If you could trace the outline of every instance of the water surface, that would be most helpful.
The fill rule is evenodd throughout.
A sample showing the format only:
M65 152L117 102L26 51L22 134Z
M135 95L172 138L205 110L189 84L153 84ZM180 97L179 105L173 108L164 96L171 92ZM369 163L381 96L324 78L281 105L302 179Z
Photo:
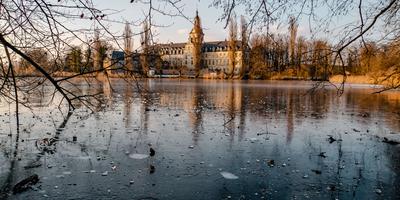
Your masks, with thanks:
M15 121L14 106L2 101L0 107L0 187L5 191L21 180L35 173L39 175L40 181L33 189L14 195L2 195L3 198L16 199L222 199L400 199L400 147L381 142L383 137L400 134L400 92L389 92L381 94L370 94L374 91L367 87L348 87L343 95L339 96L334 88L327 87L310 94L311 82L254 81L162 80L152 79L140 82L145 90L139 93L135 87L121 80L113 79L111 87L95 82L89 87L82 86L85 91L102 91L107 102L97 104L94 112L78 104L78 109L69 115L59 111L56 104L45 104L50 97L38 95L32 99L32 111L22 108L20 130L18 135ZM150 147L156 151L155 156L149 156Z

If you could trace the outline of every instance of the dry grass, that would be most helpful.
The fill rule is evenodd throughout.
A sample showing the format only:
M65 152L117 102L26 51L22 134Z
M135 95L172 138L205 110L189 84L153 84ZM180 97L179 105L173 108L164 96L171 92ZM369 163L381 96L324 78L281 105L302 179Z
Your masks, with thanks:
M369 76L365 75L360 75L358 76L348 76L347 75L345 83L360 84L375 84L376 82L377 81L373 78ZM329 80L330 82L335 83L342 83L343 81L343 75L335 75L329 78Z

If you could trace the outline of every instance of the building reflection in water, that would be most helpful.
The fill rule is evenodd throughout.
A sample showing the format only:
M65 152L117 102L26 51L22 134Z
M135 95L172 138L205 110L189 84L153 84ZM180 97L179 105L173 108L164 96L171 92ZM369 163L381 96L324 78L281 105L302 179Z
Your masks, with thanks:
M224 103L225 105L226 112L224 116L224 126L226 130L226 131L229 135L230 140L229 144L231 148L232 146L234 141L236 129L235 130L236 114L236 107L235 102L236 98L234 85L230 84L223 89L227 90L221 93L226 98Z
M238 140L241 141L242 141L245 135L246 128L246 124L247 110L248 102L249 90L245 89L244 91L242 87L237 87L236 90L239 94L240 92L240 107L238 108L239 112L239 116L238 135Z
M133 120L132 119L132 112L133 94L133 89L131 84L125 84L124 87L123 106L124 104L124 116L123 120L125 121L125 130L128 130L128 128L131 128Z
M293 136L294 126L294 117L293 98L291 91L289 91L287 95L287 101L286 101L288 105L287 106L286 113L287 123L287 129L286 142L289 143L291 142Z
M98 79L101 81L102 89L104 90L102 91L104 96L108 101L107 105L110 106L112 105L113 89L112 86L112 79L108 79L110 78L103 76Z
M202 134L203 116L203 109L207 106L205 105L206 101L206 95L202 87L200 87L197 83L192 90L190 92L192 97L190 101L190 109L186 112L188 112L189 120L191 124L193 130L192 133L193 137L192 135L193 144L197 145L198 140L201 134ZM196 80L199 81L201 80Z

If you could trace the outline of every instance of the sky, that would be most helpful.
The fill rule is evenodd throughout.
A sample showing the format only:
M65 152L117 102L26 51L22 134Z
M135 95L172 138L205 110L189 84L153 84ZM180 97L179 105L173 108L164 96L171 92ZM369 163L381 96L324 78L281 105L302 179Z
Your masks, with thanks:
M190 18L194 18L197 9L201 18L203 29L205 36L205 41L225 40L227 37L227 30L223 28L225 23L217 20L220 16L221 11L213 7L209 7L209 1L190 0L184 2L183 14ZM176 17L164 16L155 12L154 20L158 25L162 25L164 27L156 27L152 30L157 34L154 40L160 43L173 42L177 43L180 42L187 42L189 33L193 26L191 22L182 17ZM116 19L114 20L137 22L143 18L143 12L147 12L147 6L139 3L129 3L129 0L120 0L116 1L104 0L96 0L95 3L98 7L106 9L107 8L113 8L122 12L109 17ZM122 34L124 24L113 23L111 29L115 32ZM142 29L140 26L136 27L132 26L134 32L138 32ZM161 5L161 10L174 10L170 7L164 7ZM135 47L139 42L139 37L135 37Z
M215 41L222 41L228 39L228 30L224 28L226 22L218 20L223 12L221 9L211 6L213 0L172 0L182 2L177 6L182 6L184 15L191 19L187 19L179 16L173 17L163 15L159 13L154 13L152 20L163 27L153 27L153 32L156 33L153 41L157 43L173 43L187 42L189 33L193 26L192 21L197 9L201 19L206 42ZM150 0L133 0L134 2L130 3L131 0L88 0L94 2L94 7L104 11L107 15L103 21L107 31L112 34L106 34L103 29L102 39L110 41L116 49L123 49L123 44L122 37L125 24L126 21L130 22L134 33L139 33L143 30L140 24L148 10L148 5L142 3ZM359 18L358 18L358 6L350 8L350 12L344 16L332 17L328 24L330 32L316 32L314 28L321 28L320 24L309 23L308 18L303 16L298 22L299 24L297 36L302 36L308 39L313 38L326 40L335 45L344 37L351 34L342 31L347 23L351 25L348 29L358 31L354 26ZM94 20L90 20L86 18L62 18L62 25L74 30L88 30L86 35L80 31L76 33L85 41L89 41L94 35L92 30L98 25ZM281 24L273 24L268 28L272 33L288 34L288 16L279 16ZM67 31L65 35L68 45L60 44L64 46L80 46L84 48L85 44ZM160 10L167 12L176 10L170 6L165 6L165 0L153 0L154 6ZM372 8L379 7L374 0L367 0L363 1L365 8ZM317 15L324 16L329 16L329 11L325 8L319 8L315 10ZM134 36L134 49L140 49L140 35ZM384 31L378 27L376 31L367 35L372 38L379 34L384 34ZM240 15L245 14L242 7L235 11L239 21ZM72 1L48 0L49 2L63 3L70 5ZM73 11L75 15L79 16L82 11L74 7ZM111 36L118 36L119 45L113 42ZM370 10L364 9L364 16L371 16ZM256 30L256 34L264 32ZM259 0L254 0L251 2L259 2ZM297 10L294 6L291 10ZM336 1L325 1L331 3Z
M224 28L226 22L218 20L221 16L222 10L216 8L211 6L212 0L182 0L179 5L183 7L183 14L191 19L194 17L197 9L202 22L203 29L205 36L205 41L214 41L227 39L228 35L228 30ZM93 0L94 6L109 13L115 13L108 16L106 19L121 22L128 21L137 26L132 25L133 32L138 33L143 29L139 24L148 11L148 5L141 3L142 0L135 0L134 3L130 3L130 0ZM168 43L172 42L176 43L183 42L187 42L189 33L193 26L191 21L182 17L172 17L163 15L159 13L154 13L152 20L163 27L155 27L152 29L155 33L154 41L158 43ZM310 39L311 35L308 19L303 18L299 21L298 36L303 36ZM125 24L114 22L104 22L108 30L114 35L122 35ZM288 19L281 19L283 24L275 24L270 26L269 30L276 33L287 34L287 23ZM357 17L350 15L348 17L334 20L328 26L342 26L347 23L350 23ZM153 5L163 11L176 11L173 7L165 5L162 0L154 1ZM93 21L83 19L78 21L66 22L74 26L91 26L93 29ZM317 37L322 39L335 40L334 34L339 35L341 33L331 33L318 33ZM134 47L137 48L140 46L140 36L134 36ZM326 10L321 9L316 11L317 14L324 15ZM236 12L239 22L239 16L245 13L239 9Z
M204 41L211 41L226 40L228 37L228 30L224 28L226 21L217 20L221 17L222 10L216 8L210 5L213 0L183 0L181 4L183 7L183 14L193 20L197 9L201 20L204 33ZM189 33L193 26L192 22L183 17L175 17L165 16L155 12L152 20L163 27L154 27L152 31L156 33L153 41L160 43L166 43L175 42L173 43L187 42ZM94 3L96 8L106 9L110 12L116 12L106 18L115 21L128 21L133 24L137 24L143 20L144 12L148 12L148 5L141 3L130 3L129 0L95 0ZM105 23L109 31L116 35L122 35L125 24L119 23ZM287 27L283 26L273 25L269 30L279 33L287 33ZM167 5L165 8L164 3L155 3L155 6L164 11L172 11L175 9ZM139 46L141 37L137 36L134 39L134 45L136 49ZM74 24L77 26L84 24L88 26L93 26L93 24L87 24L87 19L86 22L69 22ZM308 34L308 30L303 27L299 27L299 34ZM139 33L142 28L141 26L132 26L133 32ZM240 20L239 18L242 13L236 13L238 17L238 24ZM112 9L116 11L110 11L107 9Z

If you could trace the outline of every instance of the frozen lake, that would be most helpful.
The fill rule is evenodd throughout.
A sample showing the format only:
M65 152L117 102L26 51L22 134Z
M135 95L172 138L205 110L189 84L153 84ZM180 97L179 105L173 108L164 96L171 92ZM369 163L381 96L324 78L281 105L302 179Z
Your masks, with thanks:
M0 101L0 185L3 199L210 199L400 199L400 146L382 142L384 137L395 137L400 135L400 91L372 95L373 90L367 87L348 87L343 95L338 96L334 88L327 87L314 93L308 93L312 86L311 82L187 80L150 79L140 82L146 90L139 94L135 88L122 80L112 79L112 89L96 82L87 91L97 90L104 91L107 102L99 105L94 113L83 107L78 109L67 118L67 113L60 113L56 106L46 104L48 97L35 96L32 100L32 111L22 108L20 132L17 134L13 105ZM15 184L33 174L39 175L40 181L27 191L13 195L8 193ZM150 148L155 150L154 156L149 155Z

